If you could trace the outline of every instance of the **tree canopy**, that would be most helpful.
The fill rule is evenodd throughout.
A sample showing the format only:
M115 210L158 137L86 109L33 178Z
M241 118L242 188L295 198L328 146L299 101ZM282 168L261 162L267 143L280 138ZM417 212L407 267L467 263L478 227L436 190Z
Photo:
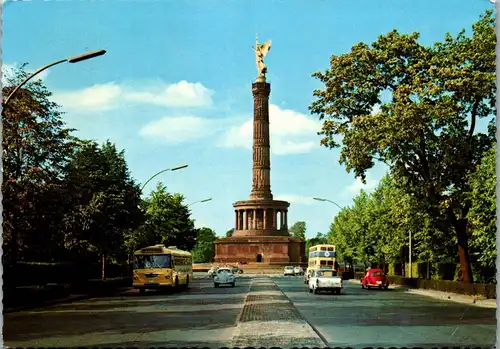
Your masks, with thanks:
M340 163L346 165L347 172L354 171L355 176L365 180L366 173L378 160L388 165L396 182L411 196L422 203L434 227L439 229L448 237L454 233L457 243L463 281L472 282L472 275L470 265L467 228L470 205L463 197L469 189L468 179L495 140L496 90L495 52L496 40L493 11L487 11L472 28L472 35L466 36L464 30L454 37L448 33L442 41L428 47L418 43L419 33L401 34L396 30L381 36L371 45L361 43L354 45L349 53L331 57L329 70L312 74L326 85L324 89L314 91L315 100L310 107L311 112L318 115L323 122L321 133L323 145L330 148L341 147ZM487 131L478 130L477 125L480 119L490 120ZM340 145L338 135L342 140Z
M14 275L18 262L69 262L88 265L100 262L102 266L102 278L106 278L106 264L126 262L135 250L152 244L161 243L191 251L199 241L196 254L208 256L207 247L209 236L206 229L196 230L189 210L181 194L168 193L161 182L149 197L142 199L138 183L133 179L129 171L124 152L108 141L102 144L78 138L72 135L73 130L66 127L58 105L51 100L51 94L40 80L34 80L21 87L3 109L3 180L2 184L3 200L3 262L9 275ZM7 95L28 76L24 66L7 74L7 84L3 88L3 96Z
M290 229L289 230L290 235L294 237L305 239L306 229L306 222L302 221L297 221L299 222L294 223Z
M193 250L193 258L195 263L208 263L212 262L213 258L215 257L215 253L214 242L216 238L216 233L212 229L205 227L201 227L203 228L196 229L197 233L196 240L196 244Z

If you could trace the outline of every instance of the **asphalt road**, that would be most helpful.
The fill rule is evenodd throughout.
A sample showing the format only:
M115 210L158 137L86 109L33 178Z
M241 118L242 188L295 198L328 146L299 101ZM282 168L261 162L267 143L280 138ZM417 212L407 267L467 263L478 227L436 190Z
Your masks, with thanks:
M362 289L359 283L346 283L342 295L322 294L314 295L307 292L307 286L303 284L303 277L275 277L274 279L280 288L294 304L301 314L328 343L330 347L351 347L355 348L372 347L411 347L476 346L493 347L496 339L496 309L476 307L407 293L401 288L392 288L388 290L370 290Z
M118 297L92 299L54 306L36 310L5 314L3 333L5 345L11 347L66 347L70 348L96 346L103 347L198 346L221 347L230 345L237 319L250 288L251 278L239 277L235 288L214 288L210 279L195 280L188 290L169 294L154 292L141 296L135 290ZM489 346L494 345L496 334L496 309L480 308L406 293L401 289L382 291L361 289L360 284L346 284L343 295L322 294L314 295L308 293L302 277L273 277L273 279L302 315L331 347L362 347L373 346L393 347Z
M134 289L119 297L97 298L35 310L4 314L3 336L5 345L11 347L65 347L70 348L96 346L103 347L198 346L221 347L230 342L237 319L249 289L250 279L240 277L234 288L228 287L214 288L210 279L194 280L188 290L173 293L147 292L143 297Z

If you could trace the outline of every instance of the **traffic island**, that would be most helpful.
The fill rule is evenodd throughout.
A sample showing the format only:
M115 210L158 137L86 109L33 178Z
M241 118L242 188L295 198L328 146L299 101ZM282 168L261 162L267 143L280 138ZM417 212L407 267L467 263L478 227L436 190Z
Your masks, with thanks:
M246 297L244 305L240 313L234 333L231 345L233 347L291 347L295 346L306 347L323 347L327 346L326 344L306 321L301 316L295 307L278 287L275 282L268 278L257 278L252 281L250 291Z

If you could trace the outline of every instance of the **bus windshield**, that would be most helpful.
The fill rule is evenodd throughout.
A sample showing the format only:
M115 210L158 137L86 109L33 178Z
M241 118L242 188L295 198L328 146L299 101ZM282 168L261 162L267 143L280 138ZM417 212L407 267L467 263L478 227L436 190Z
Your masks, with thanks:
M134 269L160 268L172 268L172 260L171 255L161 254L163 255L136 255L134 258Z

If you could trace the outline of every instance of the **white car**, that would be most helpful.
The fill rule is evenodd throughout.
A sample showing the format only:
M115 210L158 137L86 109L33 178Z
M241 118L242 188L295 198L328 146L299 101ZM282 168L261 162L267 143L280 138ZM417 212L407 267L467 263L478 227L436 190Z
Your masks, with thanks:
M340 294L343 287L342 277L337 276L336 270L325 270L317 269L311 271L310 277L308 282L309 292L315 294L320 291L328 291Z
M284 276L290 275L295 276L295 274L294 267L292 266L285 266L283 273Z
M217 288L221 285L230 285L231 287L235 287L235 279L236 279L232 272L232 268L219 268L214 278L214 287Z
M295 266L294 269L295 276L296 275L303 275L304 273L304 272L303 268L299 266Z

